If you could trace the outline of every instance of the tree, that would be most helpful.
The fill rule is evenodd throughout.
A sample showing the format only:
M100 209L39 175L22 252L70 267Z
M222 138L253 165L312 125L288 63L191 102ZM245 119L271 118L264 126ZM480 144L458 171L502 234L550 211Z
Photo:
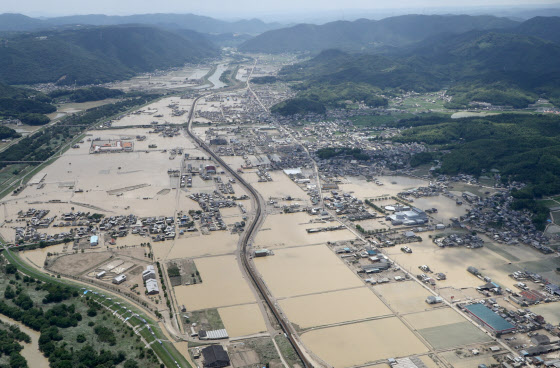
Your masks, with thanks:
M9 274L15 274L17 272L17 268L16 266L12 264L8 264L6 267L6 273Z
M138 365L136 361L130 359L125 362L123 367L126 368L138 368Z

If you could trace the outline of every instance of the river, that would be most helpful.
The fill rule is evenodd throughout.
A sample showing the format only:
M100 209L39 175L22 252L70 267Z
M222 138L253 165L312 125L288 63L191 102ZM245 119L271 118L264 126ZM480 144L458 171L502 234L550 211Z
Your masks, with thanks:
M31 343L20 343L24 346L21 354L27 361L28 366L34 368L48 368L49 364L48 360L40 351L38 345L38 341L40 336L39 332L35 331L8 317L0 314L0 320L3 322L19 326L20 330L30 336L31 340Z

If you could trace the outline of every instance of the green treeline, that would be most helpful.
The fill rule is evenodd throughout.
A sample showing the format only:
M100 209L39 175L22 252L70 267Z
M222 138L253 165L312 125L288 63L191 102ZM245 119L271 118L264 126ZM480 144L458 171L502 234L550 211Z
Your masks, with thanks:
M309 113L324 114L326 113L326 109L325 105L319 102L307 99L301 98L295 98L287 100L275 105L271 108L271 112L279 114L285 116L289 116L299 114L303 115Z
M64 98L70 101L79 103L83 102L104 100L104 99L120 97L124 95L124 92L120 90L94 86L94 87L75 89L77 90L57 90L49 93L50 97L59 99L60 98Z
M326 147L328 148L323 148L316 151L317 156L321 159L330 159L336 157L341 157L350 159L354 159L362 161L365 161L369 159L368 155L362 152L362 150L357 148L347 148L349 147L338 148Z

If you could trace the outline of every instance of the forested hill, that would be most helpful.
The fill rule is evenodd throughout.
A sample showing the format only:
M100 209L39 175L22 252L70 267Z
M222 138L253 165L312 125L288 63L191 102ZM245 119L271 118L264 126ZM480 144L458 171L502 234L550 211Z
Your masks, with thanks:
M203 37L191 37L187 34L179 35L148 26L109 26L105 27L92 27L76 30L50 31L28 34L18 34L0 41L0 81L9 84L29 84L45 82L55 82L63 84L84 84L106 82L130 77L137 73L182 65L187 62L198 62L204 59L217 56L219 51Z
M297 87L301 90L310 86L325 85L338 85L346 83L365 83L384 91L398 90L431 91L448 88L448 93L455 96L453 104L447 107L463 107L472 101L480 101L522 108L533 102L540 96L550 99L555 104L560 104L560 46L542 39L514 34L477 31L472 31L463 34L433 38L422 43L404 53L392 55L351 54L336 50L328 50L307 61L283 68L278 76L282 79L292 81L304 81Z
M362 19L351 22L347 21L337 21L322 25L302 24L287 28L269 31L247 41L240 46L240 50L250 52L263 52L272 53L309 51L314 52L334 48L351 51L373 50L385 47L399 47L423 40L434 35L445 33L462 33L473 30L507 29L516 27L519 23L509 19L490 16L444 15L408 15L386 18L378 21Z

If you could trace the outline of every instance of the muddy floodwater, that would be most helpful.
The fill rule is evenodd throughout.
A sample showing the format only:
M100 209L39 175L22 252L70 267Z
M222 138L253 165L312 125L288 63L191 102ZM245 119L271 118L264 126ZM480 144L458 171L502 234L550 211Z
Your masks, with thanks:
M218 311L225 327L230 337L237 337L250 335L267 331L266 330L266 326L262 315L258 305L256 304L248 304L244 305L234 306L229 307L219 308Z
M351 177L347 177L347 183L339 185L342 190L346 192L352 192L357 197L361 199L381 196L385 195L394 196L403 191L421 186L427 186L430 182L425 180L402 176L381 176L376 178L384 185L380 186L373 182L369 182L363 178Z
M367 287L360 287L360 288L303 296L280 300L279 303L282 309L287 315L289 319L300 327L305 328L343 322L359 320L373 317L392 314L390 309L386 307L380 299Z
M6 316L0 314L0 320L6 323L19 326L20 330L30 336L31 340L31 343L22 343L23 349L20 354L24 357L27 361L28 366L34 368L49 368L49 363L47 358L40 352L39 348L38 343L40 336L40 332L35 331L25 326L19 322L12 319Z
M230 255L196 259L195 263L202 279L202 283L193 285L182 285L173 288L179 305L185 305L188 311L252 303L255 303L255 298L241 272L238 265L238 262L234 256Z
M212 89L217 89L226 86L226 84L219 80L223 72L227 70L227 64L219 64L216 70L208 79L213 85Z
M358 365L383 359L401 357L428 352L427 347L396 317L376 320L315 330L302 334L301 338L307 347L328 363L337 368Z
M325 245L316 245L314 246L298 247L274 250L275 255L261 258L255 258L255 263L264 280L274 295L279 298L344 289L363 286L362 280L356 275Z
M268 215L263 224L255 239L255 246L265 248L270 248L294 246L306 245L324 243L328 241L337 241L354 239L355 235L351 232L347 230L326 231L313 233L308 233L306 229L322 228L332 226L339 226L339 222L310 222L316 220L316 217L311 216L304 212L300 212L292 214L288 214Z

